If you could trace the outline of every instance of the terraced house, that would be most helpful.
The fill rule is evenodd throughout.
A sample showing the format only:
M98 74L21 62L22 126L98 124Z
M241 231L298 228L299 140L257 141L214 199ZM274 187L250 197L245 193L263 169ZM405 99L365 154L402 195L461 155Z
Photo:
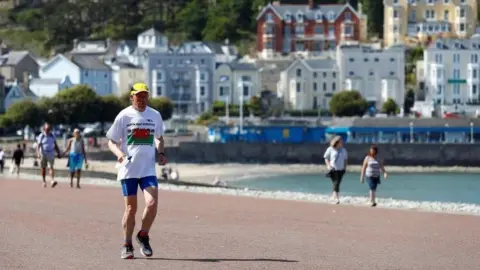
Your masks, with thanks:
M367 16L357 11L349 4L339 5L335 4L331 5L318 5L314 4L314 0L309 0L307 5L280 4L279 2L274 2L266 6L262 9L257 17L257 50L259 58L271 58L285 54L289 54L293 52L310 52L313 54L320 54L326 50L334 50L339 43L344 40L351 40L362 41L366 39L367 35Z
M438 37L447 38L459 38L463 39L468 38L475 33L477 25L477 0L384 0L384 41L386 46L407 41L416 41L423 42L437 39Z

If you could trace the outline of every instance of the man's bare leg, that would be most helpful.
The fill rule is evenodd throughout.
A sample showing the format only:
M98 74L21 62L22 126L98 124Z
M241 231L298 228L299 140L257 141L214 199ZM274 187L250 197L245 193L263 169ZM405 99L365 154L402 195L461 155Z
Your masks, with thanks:
M76 173L77 182L76 183L76 188L80 189L80 182L81 174L81 170L77 170Z
M152 249L150 245L149 231L155 219L157 213L158 199L158 188L155 186L149 186L143 190L146 206L143 213L141 229L137 235L137 242L140 244L141 248L140 250L143 255L149 257L153 255Z
M43 182L43 186L45 189L46 185L46 168L42 167L41 170L41 174Z
M125 199L125 208L124 215L122 221L123 228L124 232L124 237L125 243L132 243L132 238L134 230L135 224L135 217L137 209L137 198L136 194L131 196L126 196Z

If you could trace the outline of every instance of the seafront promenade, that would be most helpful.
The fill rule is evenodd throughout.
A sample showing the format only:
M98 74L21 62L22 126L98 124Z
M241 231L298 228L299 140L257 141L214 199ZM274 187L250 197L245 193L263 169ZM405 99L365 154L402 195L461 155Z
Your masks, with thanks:
M154 258L124 261L119 258L119 249L122 241L120 220L123 204L119 189L84 184L82 190L71 189L62 183L54 189L43 189L39 183L34 181L1 178L0 183L0 230L4 232L0 237L1 256L0 269L137 269L141 268L160 269L335 269L343 270L354 269L435 269L476 269L480 260L478 245L480 238L480 218L473 216L428 213L339 205L332 205L180 192L161 191L157 220L151 232L152 244L155 249Z

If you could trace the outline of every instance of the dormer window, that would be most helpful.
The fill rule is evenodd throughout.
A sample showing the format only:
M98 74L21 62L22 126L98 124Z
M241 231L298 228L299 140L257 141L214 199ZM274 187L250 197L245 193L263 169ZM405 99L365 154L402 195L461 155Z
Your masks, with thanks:
M435 1L436 0L427 0L427 2L429 5L433 5Z
M285 20L289 22L291 21L291 14L290 13L286 13L285 16Z
M323 16L322 12L317 12L315 15L315 20L318 21L322 21L323 20Z
M334 12L330 11L328 15L328 17L330 21L334 21L335 20L335 16Z
M458 49L460 48L460 44L458 43L459 42L455 43L455 48Z
M298 12L296 18L298 22L303 22L304 16L300 11L299 14Z

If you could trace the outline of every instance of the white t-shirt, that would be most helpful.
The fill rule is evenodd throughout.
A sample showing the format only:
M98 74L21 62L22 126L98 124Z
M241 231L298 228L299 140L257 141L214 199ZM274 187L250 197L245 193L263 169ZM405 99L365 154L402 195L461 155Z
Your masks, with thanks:
M338 150L330 146L326 150L324 154L324 159L330 160L329 161L329 163L332 168L336 170L344 170L345 168L345 160L347 160L348 156L347 152L345 148L342 148Z
M2 149L0 152L0 161L4 159L4 152Z
M160 113L152 108L148 107L142 113L136 110L131 106L121 111L117 116L106 135L111 140L117 142L121 142L121 149L131 160L124 165L120 167L117 176L117 180L146 177L151 176L156 176L155 161L155 138L159 138L163 135L164 129L163 120Z

